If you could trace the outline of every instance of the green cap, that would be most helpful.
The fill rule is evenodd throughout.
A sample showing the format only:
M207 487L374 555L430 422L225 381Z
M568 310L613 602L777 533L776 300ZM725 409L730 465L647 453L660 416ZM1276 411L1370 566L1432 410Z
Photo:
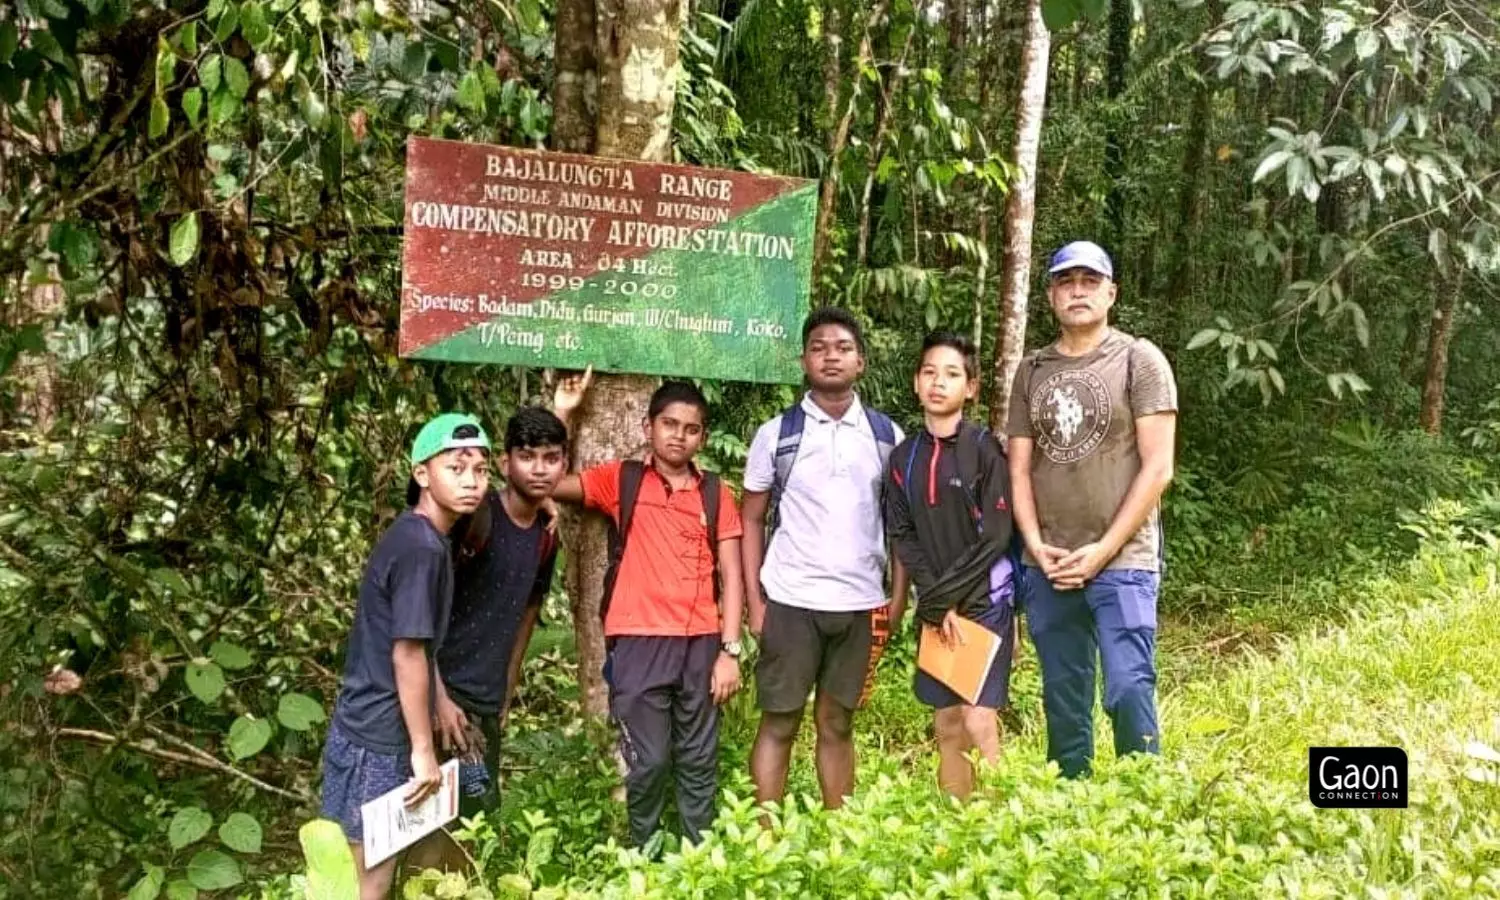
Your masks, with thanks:
M413 443L411 454L412 465L418 465L445 451L463 448L481 448L487 451L491 449L491 442L476 417L459 413L445 413L436 417L423 426Z

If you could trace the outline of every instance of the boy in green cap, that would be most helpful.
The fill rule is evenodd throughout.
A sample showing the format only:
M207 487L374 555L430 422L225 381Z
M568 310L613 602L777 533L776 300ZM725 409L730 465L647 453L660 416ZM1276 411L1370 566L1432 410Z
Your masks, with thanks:
M459 518L477 510L488 487L490 441L475 417L451 413L436 417L422 428L411 449L412 483L416 486L415 503L398 517L380 539L367 562L346 651L344 678L323 754L322 816L339 822L352 846L363 900L379 900L389 895L399 855L367 868L363 858L362 804L407 784L407 804L415 805L437 791L441 782L432 724L435 713L433 660L445 637L452 603L453 573L448 534Z

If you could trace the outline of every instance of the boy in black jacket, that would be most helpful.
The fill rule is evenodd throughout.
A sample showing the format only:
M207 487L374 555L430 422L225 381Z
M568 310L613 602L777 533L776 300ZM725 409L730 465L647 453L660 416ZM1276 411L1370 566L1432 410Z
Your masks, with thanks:
M919 668L914 685L918 698L935 709L935 728L940 749L939 786L948 793L965 798L973 789L973 771L964 754L976 747L987 761L997 760L1001 742L996 710L1008 703L1008 685L1013 647L1015 578L1009 551L1012 537L1007 461L997 441L986 431L963 419L963 407L978 392L977 353L971 340L950 332L927 336L914 384L924 412L925 428L902 443L891 456L885 504L892 545L918 592L917 617L937 638L951 645L959 641L958 618L971 619L1000 637L1001 645L974 706Z

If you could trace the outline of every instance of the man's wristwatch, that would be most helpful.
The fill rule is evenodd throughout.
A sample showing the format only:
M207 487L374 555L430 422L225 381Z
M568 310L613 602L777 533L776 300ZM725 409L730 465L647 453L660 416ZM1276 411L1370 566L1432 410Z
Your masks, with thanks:
M737 661L742 656L742 646L740 641L730 641L728 642L721 642L721 651Z

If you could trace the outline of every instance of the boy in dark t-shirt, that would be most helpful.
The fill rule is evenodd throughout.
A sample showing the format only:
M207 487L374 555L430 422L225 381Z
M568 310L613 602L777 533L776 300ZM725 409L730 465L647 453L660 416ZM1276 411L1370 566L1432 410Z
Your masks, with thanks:
M453 574L448 534L459 518L477 510L488 488L489 440L475 418L447 413L430 421L419 433L411 449L412 477L417 486L416 503L397 518L375 546L367 563L347 648L343 683L328 734L323 759L322 815L339 822L352 846L363 900L388 897L400 854L369 868L364 864L362 804L407 784L407 803L418 804L440 788L440 772L433 736L435 656L447 633L452 600Z
M442 751L462 757L460 813L467 818L499 808L499 754L502 727L540 610L552 582L558 546L548 513L542 508L567 468L566 427L551 411L538 407L523 407L507 422L504 453L497 462L505 484L488 492L478 510L458 522L451 535L455 553L455 589L447 636L437 656L437 734ZM468 858L440 831L413 853L413 865L461 870Z

